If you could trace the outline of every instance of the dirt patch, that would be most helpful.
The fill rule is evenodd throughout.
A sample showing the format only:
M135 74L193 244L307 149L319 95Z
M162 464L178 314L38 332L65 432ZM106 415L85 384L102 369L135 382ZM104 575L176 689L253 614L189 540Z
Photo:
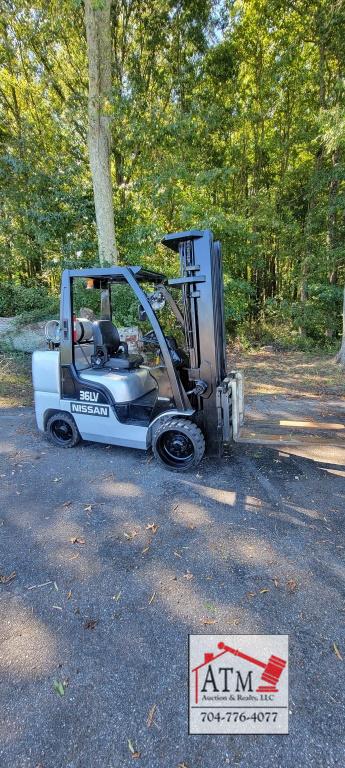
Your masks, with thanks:
M274 395L282 395L289 399L295 399L299 397L336 398L345 397L345 371L336 363L333 355L313 355L303 352L275 352L263 347L262 349L249 352L243 352L229 355L229 365L243 370L245 377L245 396Z

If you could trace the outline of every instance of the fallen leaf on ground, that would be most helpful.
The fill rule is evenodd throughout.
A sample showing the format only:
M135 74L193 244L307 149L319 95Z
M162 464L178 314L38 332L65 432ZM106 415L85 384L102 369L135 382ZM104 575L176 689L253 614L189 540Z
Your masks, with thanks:
M97 619L89 619L84 622L84 629L89 629L93 630L97 625L99 622L99 620Z
M150 547L149 546L145 547L142 551L142 554L146 554L149 550Z
M0 583L2 584L6 584L16 578L16 571L12 571L9 575L0 575Z
M178 768L188 768L187 764L184 762L178 764Z
M68 600L71 599L72 595L72 590L69 590L67 594L67 598Z
M155 523L150 523L146 526L146 530L151 531L155 534L157 531L159 527L159 525Z
M288 591L293 592L297 590L298 584L296 580L294 579L290 579L288 580L287 581L287 587Z
M217 620L212 618L207 617L203 617L202 619L202 623L205 625L211 625L215 624Z
M248 598L248 599L257 595L256 594L255 592L248 592L246 593Z
M135 748L133 745L132 741L129 739L128 740L128 747L131 753L132 757L136 759L139 758L140 758L141 753L137 750Z
M335 642L333 644L333 649L335 654L338 659L342 661L343 659L343 658Z
M279 586L279 579L276 577L275 576L272 580L276 588L280 587Z
M268 592L271 591L267 588L263 588L259 590L259 594L263 594Z
M71 537L70 540L71 543L74 544L85 545L86 542L85 539L77 537Z
M155 713L156 712L157 706L155 703L150 709L148 714L147 721L147 727L149 728L153 725Z
M65 690L65 689L67 686L68 685L64 682L56 680L53 683L53 688L54 692L61 696L64 696Z

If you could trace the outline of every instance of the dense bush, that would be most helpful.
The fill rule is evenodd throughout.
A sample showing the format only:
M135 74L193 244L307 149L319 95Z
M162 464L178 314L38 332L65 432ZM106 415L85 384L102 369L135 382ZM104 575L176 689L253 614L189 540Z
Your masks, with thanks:
M255 320L244 319L237 328L237 333L244 344L256 344L273 345L278 348L294 348L308 351L317 348L332 349L336 345L341 333L342 291L341 287L324 284L312 284L308 286L306 301L302 302L290 302L276 298L267 300L265 305Z
M36 320L54 315L58 312L59 304L59 297L50 295L46 287L41 285L24 286L6 282L3 282L0 286L0 316L7 317L24 315L29 319Z
M232 333L236 331L238 325L244 321L248 315L251 309L254 291L252 287L247 281L233 278L224 273L224 300L225 320L228 331Z

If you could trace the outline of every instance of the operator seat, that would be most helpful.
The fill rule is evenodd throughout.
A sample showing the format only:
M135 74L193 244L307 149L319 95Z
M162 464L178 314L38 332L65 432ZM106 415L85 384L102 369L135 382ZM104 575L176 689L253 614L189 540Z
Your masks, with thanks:
M115 325L109 320L104 319L93 322L93 331L94 351L95 357L99 351L106 352L106 366L116 370L130 370L139 367L144 360L140 355L128 354L128 347L127 343L120 340L119 332Z

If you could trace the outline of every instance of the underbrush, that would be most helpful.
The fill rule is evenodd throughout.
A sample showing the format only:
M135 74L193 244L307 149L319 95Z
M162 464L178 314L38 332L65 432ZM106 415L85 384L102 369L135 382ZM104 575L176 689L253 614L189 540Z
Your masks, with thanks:
M57 315L59 311L59 297L50 294L47 287L43 284L19 285L13 283L3 282L0 287L0 317L16 317L20 318L20 324L24 324L36 321Z
M303 351L318 354L334 354L338 351L341 341L335 338L330 339L325 336L324 338L314 338L306 334L300 334L298 330L289 323L280 324L266 319L262 319L255 322L246 321L238 327L236 335L243 349L248 350L254 347L270 346L277 351Z

